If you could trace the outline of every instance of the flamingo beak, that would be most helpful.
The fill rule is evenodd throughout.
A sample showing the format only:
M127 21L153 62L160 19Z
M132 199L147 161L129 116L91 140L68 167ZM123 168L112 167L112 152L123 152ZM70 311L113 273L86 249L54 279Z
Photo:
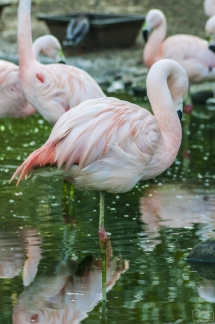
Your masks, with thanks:
M214 54L215 52L215 45L209 45L208 47Z
M209 36L208 39L208 47L214 54L215 52L215 41L213 37L211 36Z
M148 40L149 31L150 31L148 26L146 22L145 22L142 29L142 35L145 42L145 44Z
M62 64L66 64L66 59L63 53L62 49L59 49L56 53L56 57L55 58L57 62Z
M183 111L179 110L177 112L180 122L182 118L182 112Z

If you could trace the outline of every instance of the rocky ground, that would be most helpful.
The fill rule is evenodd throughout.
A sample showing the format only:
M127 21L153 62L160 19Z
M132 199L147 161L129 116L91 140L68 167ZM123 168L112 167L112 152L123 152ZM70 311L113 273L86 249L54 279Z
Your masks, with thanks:
M156 8L160 9L165 13L168 24L168 35L179 33L184 33L193 34L201 37L205 37L204 26L207 19L204 14L203 9L203 0L191 0L187 1L183 0L178 1L174 0L83 0L76 1L65 0L32 0L32 29L33 39L50 32L44 22L38 21L36 17L38 13L64 13L81 11L90 12L115 13L127 13L146 14L149 9ZM110 49L93 52L72 53L64 49L67 55L67 63L77 66L86 70L101 84L105 87L114 88L122 88L126 85L131 84L135 86L144 85L147 71L142 62L142 53L144 44L140 33L133 46L127 49ZM17 57L16 32L17 28L17 14L18 0L11 0L11 6L4 8L0 23L0 58L11 60L17 62ZM208 88L207 83L203 87Z

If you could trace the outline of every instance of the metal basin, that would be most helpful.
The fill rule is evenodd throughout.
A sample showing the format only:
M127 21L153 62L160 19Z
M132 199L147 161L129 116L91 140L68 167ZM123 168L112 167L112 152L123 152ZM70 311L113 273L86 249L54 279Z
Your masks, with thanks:
M45 21L50 30L51 33L58 38L61 43L62 44L66 31L67 26L71 19L75 17L81 16L85 16L89 18L90 22L90 30L85 39L82 45L86 48L89 49L107 48L114 47L128 47L132 45L135 41L137 35L144 21L145 17L144 15L131 15L123 14L119 15L113 14L104 14L79 12L65 15L50 15L40 14L36 17L40 20Z
M4 8L4 7L9 6L12 4L9 2L0 2L0 18L2 13L2 12Z

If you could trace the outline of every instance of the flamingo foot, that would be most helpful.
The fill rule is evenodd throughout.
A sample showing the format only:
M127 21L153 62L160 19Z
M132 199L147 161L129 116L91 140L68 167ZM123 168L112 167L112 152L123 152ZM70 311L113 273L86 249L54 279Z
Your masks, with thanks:
M105 249L107 244L108 238L107 232L105 230L104 226L101 226L98 232L99 241L101 249Z
M191 114L192 110L193 110L193 106L188 104L185 104L184 107L183 112L186 114Z

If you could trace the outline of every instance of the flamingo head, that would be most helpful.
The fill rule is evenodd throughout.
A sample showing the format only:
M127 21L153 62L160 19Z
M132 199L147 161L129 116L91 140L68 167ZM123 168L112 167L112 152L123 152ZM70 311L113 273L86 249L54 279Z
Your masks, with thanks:
M215 52L215 16L212 16L212 17L208 19L206 23L205 28L206 33L208 42L208 47L214 54Z
M163 14L160 10L156 9L153 9L149 11L146 16L144 26L143 24L142 32L143 38L145 42L145 44L148 40L149 35L154 29L159 27L162 23L164 19L165 19Z
M57 38L52 35L45 35L36 39L33 45L34 51L35 54L36 52L36 56L42 53L48 57L53 58L55 62L60 63L66 63L66 60L64 55L60 44Z

